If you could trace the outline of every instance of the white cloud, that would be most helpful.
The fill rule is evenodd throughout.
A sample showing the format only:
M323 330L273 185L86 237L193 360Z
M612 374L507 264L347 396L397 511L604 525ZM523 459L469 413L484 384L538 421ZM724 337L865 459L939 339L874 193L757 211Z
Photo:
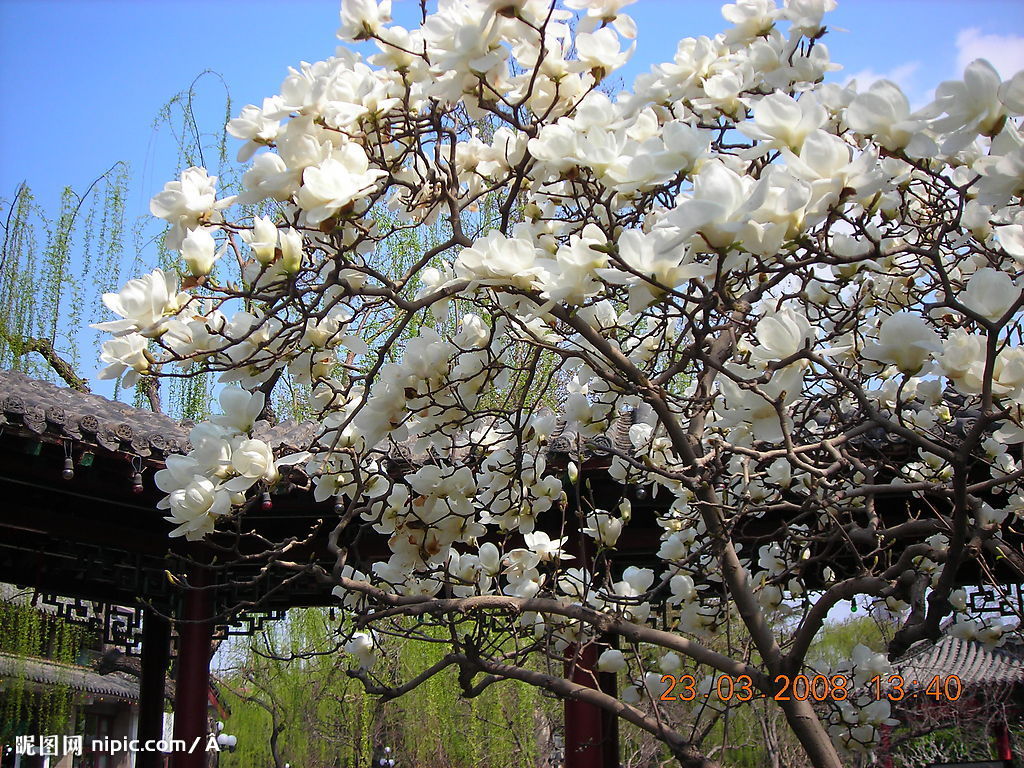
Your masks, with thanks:
M957 65L956 78L960 79L965 68L971 61L980 58L987 59L1000 74L1003 80L1008 80L1019 71L1024 69L1024 36L1014 35L984 34L977 28L971 27L960 31L956 39L957 55Z
M844 79L844 86L856 79L858 91L862 92L868 89L871 84L879 80L889 80L895 83L906 93L912 93L914 89L914 75L922 64L918 61L913 61L895 67L887 72L880 73L870 69L860 70Z

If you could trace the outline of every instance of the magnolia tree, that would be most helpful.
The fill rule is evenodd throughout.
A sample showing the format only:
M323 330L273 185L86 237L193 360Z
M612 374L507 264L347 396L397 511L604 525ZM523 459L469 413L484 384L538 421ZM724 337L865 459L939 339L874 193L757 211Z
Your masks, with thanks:
M808 668L808 651L832 607L855 598L889 611L900 622L888 655L947 632L996 644L1012 627L968 613L960 574L965 563L1024 562L1002 535L1024 508L1020 487L1024 369L1021 318L1024 253L1024 72L1006 81L980 59L915 113L897 84L882 79L865 90L822 81L835 66L821 41L833 0L746 0L724 6L725 33L681 40L674 56L613 97L604 83L632 54L636 27L614 0L445 0L413 30L391 24L389 1L345 0L338 36L377 46L367 58L342 46L333 58L290 71L278 94L245 109L228 126L250 162L239 197L218 198L217 178L190 167L152 199L151 212L169 224L165 244L182 255L180 271L156 271L103 298L120 319L105 323L102 378L180 376L198 368L220 373L222 414L192 428L189 455L171 456L157 478L175 535L198 540L231 523L267 490L307 478L317 501L334 500L334 593L355 618L346 648L366 686L393 696L454 665L467 695L509 677L602 707L659 737L683 765L708 766L697 720L745 699L703 694L724 674L742 691L770 696L801 673L831 675L827 697L780 696L777 704L814 766L840 766L847 751L871 751L893 713L864 683L891 670L886 657L861 647L837 670ZM557 419L537 406L552 396L582 448L629 411L631 447L608 446L611 479L655 494L662 542L647 567L615 568L615 544L632 522L628 496L607 501L587 493L587 468L553 471L547 446ZM279 457L251 431L279 383L305 388L322 429L305 454ZM377 637L411 628L451 644L443 661L398 684L375 677ZM621 697L561 673L564 660L589 643L604 643L597 668L621 675ZM391 557L366 564L342 534L358 526L386 537ZM693 672L697 694L690 703L661 701L677 670ZM428 230L415 256L395 269L392 244ZM386 460L401 446L432 459L396 474ZM273 204L273 216L230 218L242 203Z

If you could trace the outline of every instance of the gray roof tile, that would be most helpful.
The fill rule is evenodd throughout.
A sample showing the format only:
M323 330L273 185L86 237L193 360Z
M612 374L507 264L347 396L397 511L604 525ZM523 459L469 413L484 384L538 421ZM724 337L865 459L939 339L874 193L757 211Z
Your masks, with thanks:
M937 674L944 677L957 675L964 687L1006 685L1024 682L1024 656L1020 652L1006 648L990 648L979 642L965 640L951 636L945 636L935 644L921 643L893 665L895 673L901 675L905 681L918 680L922 687Z
M65 685L74 690L100 695L109 696L131 701L137 701L139 697L139 685L137 680L121 673L114 673L103 675L83 667L42 659L17 656L0 652L0 677L18 677L33 682L45 685Z
M161 458L168 453L179 452L187 445L187 430L168 416L136 408L95 395L57 386L51 383L33 379L19 372L0 370L0 427L22 429L51 440L70 439L112 451L122 451L146 457L153 456Z

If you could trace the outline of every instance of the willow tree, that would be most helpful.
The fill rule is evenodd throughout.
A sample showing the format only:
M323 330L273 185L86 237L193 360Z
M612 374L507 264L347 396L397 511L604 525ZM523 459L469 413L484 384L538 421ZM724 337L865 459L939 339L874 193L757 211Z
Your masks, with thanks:
M348 651L367 686L380 690L378 639L414 617L446 634L443 659L391 689L400 693L451 667L467 696L511 678L604 708L659 738L682 765L711 766L699 727L723 675L743 697L769 696L814 766L839 768L843 750L871 750L892 718L887 698L874 700L864 683L888 670L886 657L870 653L828 676L824 701L785 695L833 605L857 597L902 615L889 655L948 632L997 643L1011 627L973 611L957 587L969 565L1010 567L1024 581L1024 555L1006 529L1019 513L1024 394L1021 306L1024 73L1004 82L984 59L937 89L935 101L915 113L897 85L883 80L865 91L823 82L833 65L822 41L830 0L746 0L722 8L730 27L719 36L681 39L675 54L612 99L597 86L628 59L636 27L617 0L444 1L413 30L389 24L390 3L352 0L342 5L342 40L369 40L379 51L366 60L350 49L291 71L279 92L227 124L251 161L238 196L224 196L207 168L188 167L150 202L185 275L155 270L109 296L104 377L175 377L192 365L220 374L222 413L194 428L191 451L156 476L176 535L202 539L275 484L310 485L319 500L334 499L336 567L319 575L350 614ZM609 455L612 479L660 496L661 546L651 567L615 568L610 555L632 522L630 498L592 499L585 467L553 472L546 447L556 421L538 407L552 386L562 386L563 415L578 446L594 445ZM278 458L250 430L283 378L309 388L321 433L304 454ZM701 668L703 699L678 729L660 714L674 666L683 656ZM591 674L580 649L611 642L596 665L631 680L618 697L563 674L564 659ZM440 221L445 235L393 275L384 267L392 242ZM391 558L370 564L340 536L357 525L386 536ZM599 440L618 417L629 418L629 446ZM403 474L389 471L389 458L402 449L425 459ZM709 642L733 617L741 627L724 653ZM242 266L240 281L223 280L216 270L228 258ZM246 218L238 204L272 204L275 215ZM446 337L425 321L433 315L453 324ZM496 196L496 217L483 221L485 197ZM367 343L361 333L380 319L384 330Z
M22 371L34 376L48 378L57 373L71 387L87 391L86 377L80 373L83 325L94 317L101 294L118 287L125 239L125 205L127 194L127 166L118 162L95 180L81 195L69 186L63 190L58 211L52 215L38 205L27 182L19 186L11 201L4 201L7 214L3 227L3 244L0 253L0 367ZM89 353L97 346L95 336L85 346Z
M535 735L535 719L543 714L538 691L526 685L507 692L490 691L468 702L459 701L453 672L430 680L407 697L394 699L367 693L350 672L335 622L324 609L290 610L286 619L269 625L259 634L221 650L217 676L219 688L226 693L231 712L224 729L238 738L238 750L221 756L222 767L271 763L281 768L287 763L306 765L365 765L386 746L406 764L429 764L454 768L534 768L539 748ZM434 632L418 639L394 640L387 644L387 675L393 683L439 660L444 652Z
M9 199L0 198L2 245L0 252L0 367L47 380L59 379L74 389L87 392L101 335L85 327L99 321L106 310L101 301L103 294L117 289L126 273L174 264L179 255L166 249L150 217L132 217L130 207L132 170L127 163L120 160L81 189L65 186L55 209L37 198L28 180L17 187ZM179 170L197 163L207 164L218 172L226 189L238 184L241 170L230 154L223 120L214 119L212 131L201 123L212 108L230 116L232 105L227 87L218 74L206 70L162 106L153 122L154 137L164 132L168 140L157 142ZM165 410L178 417L200 418L209 414L211 381L199 374L170 382L162 402L149 380L134 396L135 405ZM204 87L207 83L223 90L219 93ZM226 269L222 277L229 281L234 275ZM115 382L114 397L120 397L120 389Z
M11 660L13 674L6 675L4 681L4 695L0 701L0 739L5 744L11 744L16 736L32 732L41 733L69 732L73 724L75 690L71 688L69 679L60 679L60 668L56 669L56 679L43 686L27 679L27 665L30 660L44 658L69 666L75 664L84 644L86 631L59 616L36 609L23 594L5 594L0 603L0 652Z

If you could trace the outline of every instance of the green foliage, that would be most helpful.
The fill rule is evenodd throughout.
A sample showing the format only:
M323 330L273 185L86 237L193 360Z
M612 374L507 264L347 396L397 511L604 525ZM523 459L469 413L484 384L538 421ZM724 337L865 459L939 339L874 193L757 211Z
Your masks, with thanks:
M153 123L154 133L164 129L168 130L175 144L178 166L174 174L190 167L202 166L218 176L220 189L239 187L240 169L229 159L227 124L233 116L230 91L222 76L217 72L207 69L199 73L187 88L173 95L160 109ZM216 130L204 131L196 116L196 103L204 99L197 87L211 82L220 93L213 97L215 104L223 104L223 114L213 122ZM168 268L176 266L176 257L162 249L161 254L175 260L167 264Z
M993 736L989 722L976 722L967 726L944 728L899 744L892 750L892 765L897 766L915 766L935 763L985 761L993 758ZM1010 736L1013 753L1019 755L1024 747L1024 720L1012 707L1010 712L1004 713L1010 720ZM896 730L896 738L900 738L900 731Z
M226 731L238 737L238 750L220 757L223 768L273 764L269 736L279 727L278 749L284 761L303 766L330 765L365 765L369 763L371 744L369 730L371 713L359 693L359 684L346 675L347 665L339 653L326 653L332 646L330 625L323 613L315 610L292 610L285 621L273 623L243 647L237 648L232 672L220 678L231 714L226 724Z
M11 200L0 200L0 210L6 210L0 259L0 368L19 370L38 378L55 379L53 369L37 356L26 354L31 340L44 340L77 371L82 369L80 337L86 324L108 319L101 302L101 294L119 285L121 256L124 249L125 202L127 194L128 167L118 162L80 193L69 187L64 188L57 212L53 214L38 203L30 187L22 183ZM86 367L91 370L98 343L97 334L88 331Z
M890 621L867 616L851 616L841 622L827 623L818 634L811 646L808 655L808 663L816 668L831 669L850 660L855 646L864 645L876 652L885 652L887 643L898 627Z
M410 764L421 765L509 768L535 765L537 750L535 714L541 706L542 698L539 689L513 681L505 681L491 686L478 696L470 699L461 699L456 667L449 667L391 705L389 714L395 742L401 745L401 753ZM408 640L398 645L397 680L407 680L439 661L449 649L442 643Z
M273 764L269 737L276 723L281 726L278 747L282 761L307 768L368 765L375 747L391 746L403 765L430 765L439 768L532 768L536 763L536 714L546 704L536 688L509 681L496 684L471 700L460 699L455 668L449 668L400 698L386 702L363 692L362 684L348 675L352 660L336 647L334 626L324 610L290 610L287 620L270 626L237 651L231 669L220 676L231 711L224 730L238 737L238 750L220 757L223 768ZM446 650L440 642L386 640L382 656L395 681L406 681L441 658Z
M26 679L26 662L33 658L42 658L65 664L74 664L83 646L84 632L81 627L71 624L56 616L40 612L26 603L1 601L0 606L0 652L16 657L15 675L3 680L3 696L0 700L0 743L10 743L16 734L70 732L73 691L67 684L59 681L55 684L42 686Z

